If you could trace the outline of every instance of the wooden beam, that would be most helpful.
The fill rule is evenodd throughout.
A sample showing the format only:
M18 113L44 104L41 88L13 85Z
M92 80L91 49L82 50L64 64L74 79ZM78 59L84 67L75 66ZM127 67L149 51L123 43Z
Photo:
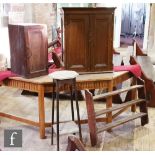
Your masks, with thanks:
M31 125L38 127L39 127L39 122L37 122L26 119L12 115L1 112L0 111L0 116L3 117L7 118L21 122Z

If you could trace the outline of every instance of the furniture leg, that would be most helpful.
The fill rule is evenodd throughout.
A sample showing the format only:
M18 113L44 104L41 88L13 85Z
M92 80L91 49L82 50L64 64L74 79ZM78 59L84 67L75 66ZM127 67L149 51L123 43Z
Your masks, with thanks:
M70 90L71 98L71 111L72 117L72 121L74 121L74 112L73 99L73 91L72 86L70 86Z
M52 118L51 131L51 145L53 145L53 136L54 132L53 128L54 122L54 108L55 94L55 85L53 85L52 98Z
M108 96L110 97L107 97L106 102L106 108L108 108L112 107L112 96ZM107 120L106 122L108 123L112 122L112 112L109 112L106 114ZM109 92L113 91L113 81L109 81L108 86L108 92Z
M57 108L57 151L59 151L59 84L57 83L59 83L56 79L56 94Z
M77 109L77 117L78 121L79 133L80 140L82 141L82 135L81 130L80 117L79 108L78 99L76 85L76 80L74 77L73 81L73 85L75 93L76 109Z
M147 125L149 121L148 114L147 101L142 102L144 103L139 104L140 113L141 112L143 112L147 114L148 115L146 115L142 117L141 118L141 124L143 127L146 123ZM142 88L138 89L138 97L141 98L146 99L146 91L144 82L142 82L142 81L138 79L137 83L140 84L144 84L144 88Z
M44 99L44 86L42 85L37 86L39 87L38 98L38 102L39 106L38 104L39 112L39 126L40 134L40 138L43 139L45 138L45 114Z
M131 99L133 99L133 100L137 98L137 90L135 89L131 91ZM136 104L135 104L131 106L131 110L132 112L136 112ZM133 77L132 85L136 85L136 77Z
M95 113L93 100L92 95L89 91L85 90L86 104L87 111L88 117L88 122L90 137L91 145L94 146L96 145L97 141L97 133L96 122L96 118Z

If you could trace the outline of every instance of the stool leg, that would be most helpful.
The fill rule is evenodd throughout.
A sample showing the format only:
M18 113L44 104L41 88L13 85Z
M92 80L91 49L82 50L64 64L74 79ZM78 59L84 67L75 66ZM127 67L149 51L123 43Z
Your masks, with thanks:
M59 151L59 83L60 82L56 81L56 93L57 107L57 151Z
M72 117L72 121L74 121L74 112L73 99L73 91L72 86L70 86L71 98L71 109Z
M80 140L82 141L82 137L81 128L80 120L79 107L77 95L76 85L76 81L74 78L73 84L75 92L76 108L77 108L77 117L78 121L79 133Z
M54 87L56 86L53 85L52 99L52 118L51 131L51 145L53 145L53 134L54 130L53 132L54 119L54 107L55 93L55 88Z

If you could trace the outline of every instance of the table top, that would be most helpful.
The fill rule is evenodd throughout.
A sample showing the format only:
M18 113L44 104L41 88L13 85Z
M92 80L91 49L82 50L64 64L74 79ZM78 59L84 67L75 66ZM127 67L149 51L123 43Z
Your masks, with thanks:
M77 82L81 82L96 81L112 80L118 77L128 73L128 71L120 71L118 72L107 72L103 73L85 74L79 75L76 79ZM45 76L36 77L34 78L28 79L21 77L9 77L10 80L22 81L27 82L41 84L49 84L53 82L53 80L50 76L49 78L49 75L45 75Z

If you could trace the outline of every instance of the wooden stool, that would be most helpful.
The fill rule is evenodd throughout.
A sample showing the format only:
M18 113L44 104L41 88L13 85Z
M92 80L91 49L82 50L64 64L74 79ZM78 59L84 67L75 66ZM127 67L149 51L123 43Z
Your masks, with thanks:
M78 73L74 71L70 71L64 70L62 71L57 71L49 75L49 76L53 78L53 94L52 99L53 97L52 106L52 122L51 131L52 129L51 136L51 143L53 146L53 135L54 129L53 131L54 119L54 107L55 93L56 91L56 104L57 116L56 121L57 125L56 129L57 135L57 150L59 150L59 88L64 85L67 84L70 86L71 96L71 107L72 117L72 121L74 121L74 115L73 98L73 88L74 90L76 103L77 115L78 122L79 134L80 140L82 140L81 128L80 119L79 108L77 95L76 84L76 78L78 75Z

